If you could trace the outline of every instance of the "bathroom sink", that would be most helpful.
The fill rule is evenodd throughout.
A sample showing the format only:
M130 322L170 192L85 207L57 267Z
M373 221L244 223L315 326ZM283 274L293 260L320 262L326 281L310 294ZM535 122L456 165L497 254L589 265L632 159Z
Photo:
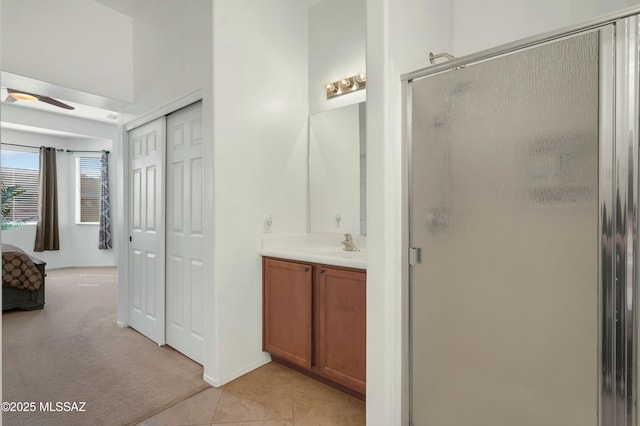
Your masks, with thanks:
M352 259L350 258L366 260L366 251L346 251L342 249L338 248L315 247L305 248L305 252L319 256L326 257L334 257Z
M264 257L293 260L318 264L366 270L367 266L367 257L366 242L365 238L357 237L353 243L357 246L363 245L359 251L346 251L341 243L342 239L348 240L346 236L338 234L306 234L302 236L272 236L264 237L263 246L260 254Z

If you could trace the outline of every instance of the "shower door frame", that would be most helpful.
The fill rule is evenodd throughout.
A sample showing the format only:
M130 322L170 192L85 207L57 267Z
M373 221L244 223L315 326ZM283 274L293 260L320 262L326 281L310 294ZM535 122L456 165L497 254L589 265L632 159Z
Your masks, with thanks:
M408 326L403 328L404 378L403 409L407 411L405 418L411 425L411 317L410 306L411 292L410 273L411 265L420 261L419 254L412 245L411 221L413 212L410 198L413 188L411 163L412 155L412 82L472 64L482 62L544 44L592 31L600 31L599 137L598 228L599 242L603 246L598 255L598 408L598 426L637 426L638 348L638 211L638 175L639 114L640 8L635 7L575 26L518 41L403 75L402 80L402 93L403 165L405 169L403 188L404 211L403 238L409 261L403 269L403 323ZM612 222L602 224L603 211L611 212ZM610 243L615 235L620 235L620 245ZM624 267L616 270L616 262ZM621 200L619 209L615 198ZM612 356L602 355L609 350ZM611 274L602 273L609 269Z

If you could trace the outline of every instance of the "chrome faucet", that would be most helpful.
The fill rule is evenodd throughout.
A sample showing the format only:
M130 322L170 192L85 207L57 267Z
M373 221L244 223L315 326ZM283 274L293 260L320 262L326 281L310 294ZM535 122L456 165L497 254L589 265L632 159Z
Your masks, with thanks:
M343 244L345 252L346 251L360 251L360 249L354 244L353 239L351 234L344 234L345 238L346 239L341 242Z

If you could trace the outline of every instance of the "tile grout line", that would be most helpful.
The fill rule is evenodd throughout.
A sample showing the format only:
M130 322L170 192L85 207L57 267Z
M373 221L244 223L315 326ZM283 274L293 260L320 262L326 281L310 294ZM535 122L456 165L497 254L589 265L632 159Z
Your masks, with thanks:
M214 424L214 420L217 413L217 411L220 405L220 403L224 395L225 391L225 387L224 385L220 388L221 392L220 397L218 398L214 412L211 418L210 425L213 426Z
M292 371L289 372L291 387L291 408L292 412L291 414L292 422L292 426L295 426L296 422L295 413L295 399L294 380L294 376Z
M169 406L168 406L153 414L139 421L134 421L133 425L138 425L138 424L150 419L170 409L171 409L179 404L184 402L193 397L203 392L209 388L205 388L198 391L188 396L181 400L177 401Z

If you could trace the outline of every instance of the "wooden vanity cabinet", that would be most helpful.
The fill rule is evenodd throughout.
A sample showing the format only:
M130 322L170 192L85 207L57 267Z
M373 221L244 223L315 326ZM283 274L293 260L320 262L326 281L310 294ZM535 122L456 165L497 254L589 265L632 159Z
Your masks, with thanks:
M318 357L317 366L323 376L363 394L366 390L366 273L325 266L320 266L318 293L317 353Z
M312 300L312 265L289 262L271 259L263 259L263 350L299 366L310 369L312 365L312 317L313 313Z
M361 270L270 258L264 257L263 262L263 350L271 353L273 360L290 366L302 372L355 395L363 399L366 391L366 272Z

